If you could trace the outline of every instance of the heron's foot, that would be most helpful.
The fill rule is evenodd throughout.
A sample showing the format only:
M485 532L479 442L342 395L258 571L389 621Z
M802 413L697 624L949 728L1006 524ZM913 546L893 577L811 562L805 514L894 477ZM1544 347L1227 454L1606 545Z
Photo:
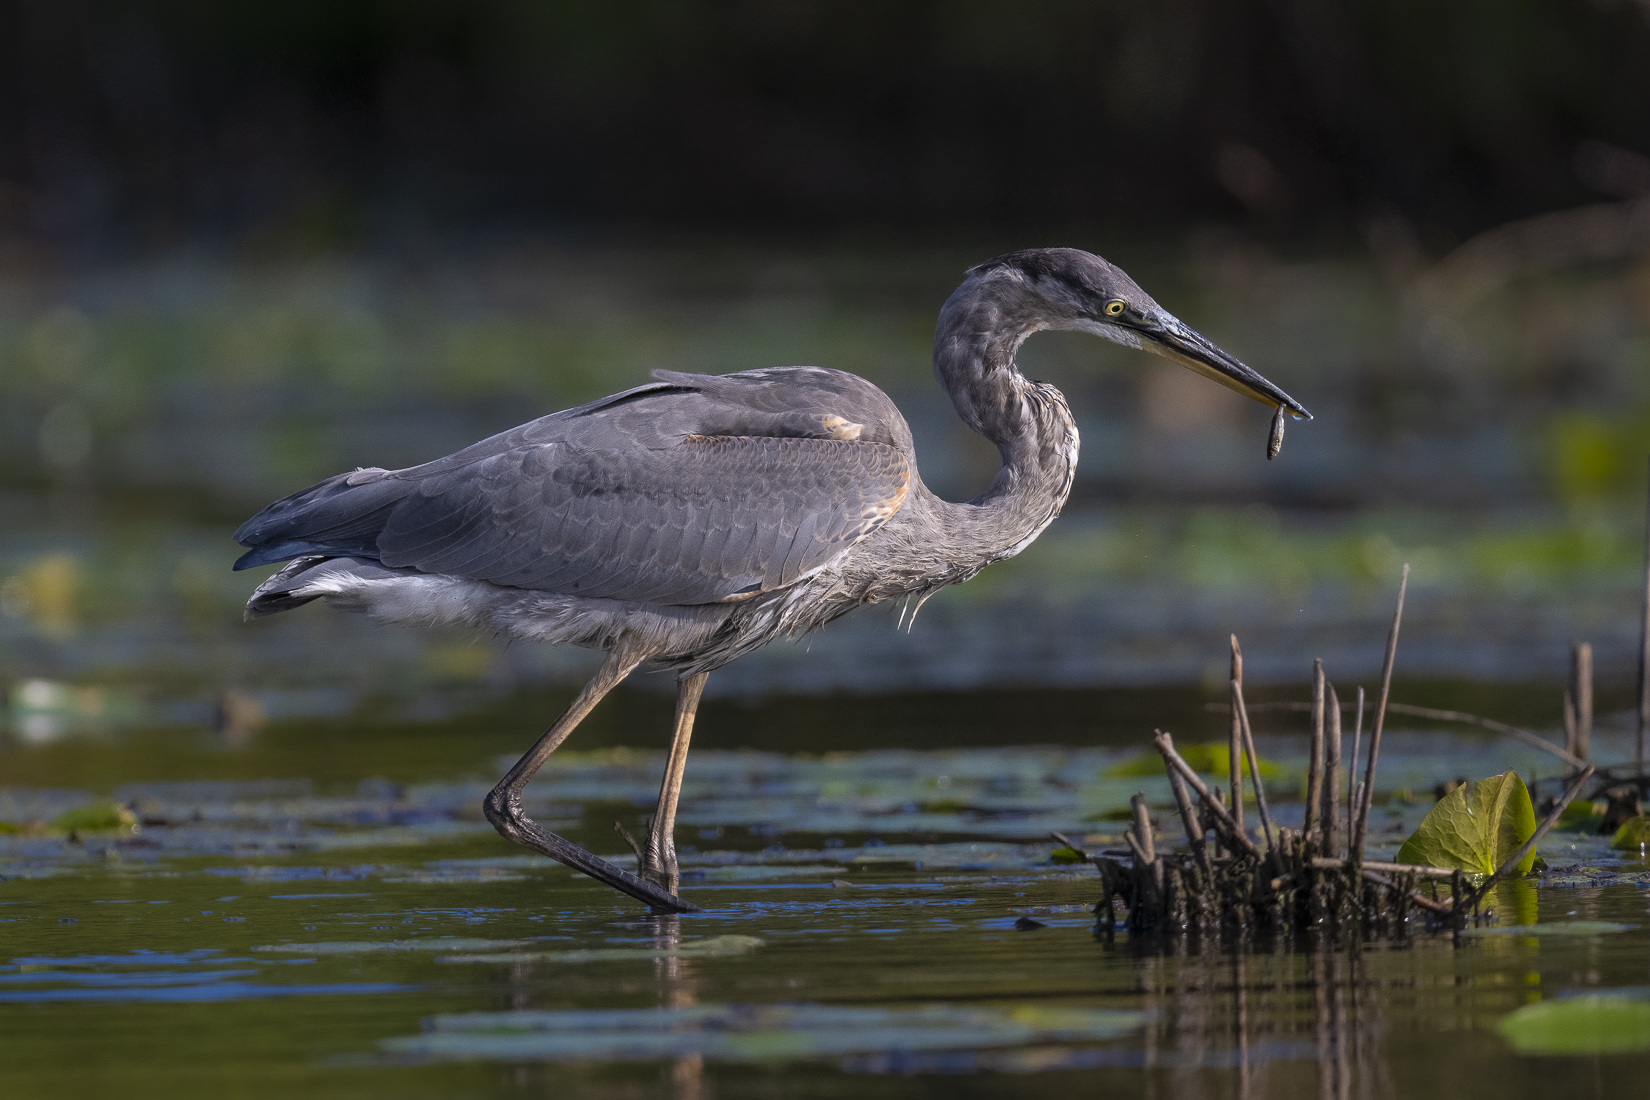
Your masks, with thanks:
M622 822L614 821L614 829L634 852L636 856L639 877L674 893L679 886L679 875L674 850L662 857L655 851L651 843L645 846L634 837ZM650 834L653 826L650 820L649 828Z
M673 888L662 888L660 884L637 876L618 867L538 825L522 811L517 793L501 786L489 793L483 804L484 815L501 835L518 844L549 857L658 909L670 912L695 912L700 908L676 896Z
M638 876L674 893L678 889L680 878L672 831L661 824L659 817L656 813L647 821L647 840L645 846L637 846L633 840L631 845L636 848L638 857Z
M666 853L659 853L651 843L643 853L639 865L638 876L674 894L679 887L680 877L676 855L673 847Z

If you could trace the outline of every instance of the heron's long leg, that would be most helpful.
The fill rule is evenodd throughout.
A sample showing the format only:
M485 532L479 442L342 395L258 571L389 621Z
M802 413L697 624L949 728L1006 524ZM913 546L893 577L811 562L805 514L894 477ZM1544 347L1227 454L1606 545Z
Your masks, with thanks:
M693 725L708 673L697 673L679 681L674 731L657 807L646 843L639 872L642 876L674 892L679 882L676 852L673 837L674 824Z
M550 755L611 689L624 679L646 656L616 649L560 717L486 796L483 807L486 817L504 837L554 859L631 896L659 908L677 912L697 911L698 907L598 857L538 825L524 814L520 804L520 793Z

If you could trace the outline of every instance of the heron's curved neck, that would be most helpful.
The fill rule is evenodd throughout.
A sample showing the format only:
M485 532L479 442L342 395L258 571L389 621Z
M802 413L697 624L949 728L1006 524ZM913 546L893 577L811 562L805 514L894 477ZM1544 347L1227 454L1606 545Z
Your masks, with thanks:
M997 445L1004 462L990 490L952 512L959 538L977 549L989 561L1019 553L1057 516L1070 491L1078 457L1078 430L1063 395L1052 385L1026 380L1015 364L1016 351L1027 336L1046 325L1035 313L975 291L971 280L952 295L941 312L934 349L934 371L965 424Z

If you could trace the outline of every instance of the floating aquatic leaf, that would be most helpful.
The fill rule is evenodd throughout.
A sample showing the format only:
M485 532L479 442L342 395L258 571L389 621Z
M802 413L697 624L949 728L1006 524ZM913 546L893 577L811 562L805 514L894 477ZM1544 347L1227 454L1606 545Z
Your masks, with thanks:
M542 961L547 962L576 963L637 960L665 958L686 958L690 959L728 957L745 954L762 945L762 940L756 937L741 935L726 935L706 939L656 947L644 946L530 953L518 952L455 955L438 957L437 961L444 963L500 963L511 964Z
M972 1050L1042 1041L1092 1041L1116 1038L1138 1027L1145 1017L1137 1012L1022 1007L1011 1010L937 1005L911 1009L809 1005L707 1005L676 1008L499 1012L438 1016L426 1021L426 1034L384 1040L380 1048L391 1054L446 1060L651 1060L695 1055L722 1060L763 1061L828 1057L891 1050Z
M339 941L312 943L291 943L254 946L252 951L312 954L343 954L376 952L441 951L494 951L531 945L533 940L507 940L449 937L426 939L379 941Z
M1611 843L1612 850L1637 851L1650 846L1650 817L1636 817L1628 820L1616 831Z
M1053 850L1050 854L1050 859L1052 863L1067 865L1085 862L1084 855L1071 847L1061 847Z
M1226 743L1201 743L1176 746L1182 758L1198 773L1227 777L1230 773L1230 749ZM1145 751L1105 770L1104 778L1129 778L1156 777L1164 775L1163 759L1156 751ZM1286 769L1263 757L1258 757L1257 762L1262 780L1282 779L1287 773ZM1244 777L1248 778L1248 764L1244 760Z
M1534 811L1524 784L1514 771L1472 783L1470 801L1464 789L1457 789L1438 802L1398 852L1398 862L1461 870L1484 875L1491 874L1533 834L1535 827ZM1516 867L1516 874L1526 873L1535 862L1533 849Z
M683 868L684 879L691 873L695 882L714 883L731 883L794 879L841 875L846 868L841 865L756 864L752 865L737 865L702 868L689 865Z
M103 801L74 808L59 814L50 821L51 828L66 832L90 832L129 829L137 823L134 814L124 806L110 801Z
M1574 921L1570 922L1548 922L1504 927L1494 926L1466 929L1460 934L1467 937L1505 935L1546 937L1585 936L1625 932L1635 929L1638 925L1601 921Z
M456 868L416 869L399 876L382 878L384 883L435 885L452 884L473 885L487 883L506 883L526 880L529 876L492 867L460 867Z
M1623 1053L1650 1050L1650 1003L1629 996L1602 994L1541 1002L1522 1007L1502 1020L1497 1029L1519 1053L1561 1055Z

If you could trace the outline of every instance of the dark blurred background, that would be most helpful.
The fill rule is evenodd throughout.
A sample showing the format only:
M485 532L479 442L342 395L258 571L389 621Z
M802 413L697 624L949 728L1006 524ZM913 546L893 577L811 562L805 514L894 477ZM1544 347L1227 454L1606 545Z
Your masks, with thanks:
M1402 217L1435 249L1512 218L1644 190L1650 131L1650 40L1643 3L1572 0L1311 3L1193 0L1153 3L538 3L480 2L94 3L7 3L0 18L0 167L10 245L88 262L201 244L267 253L367 245L443 248L457 235L588 237L697 233L953 241L960 235L1174 232L1190 221L1232 222L1284 240L1352 244L1372 218Z
M256 578L229 573L229 530L265 502L347 466L413 464L543 412L641 381L652 367L722 371L803 361L859 371L891 391L912 420L929 483L960 498L988 482L994 455L959 427L926 372L933 316L965 266L1012 247L1069 243L1117 259L1168 307L1284 385L1318 414L1264 463L1265 412L1182 371L1067 333L1037 337L1022 362L1070 391L1084 431L1084 466L1069 515L1025 556L934 602L909 637L875 614L728 669L712 688L737 692L1195 683L1217 677L1226 631L1247 634L1255 676L1292 679L1315 653L1361 675L1379 661L1381 620L1401 561L1416 565L1410 672L1500 682L1561 674L1571 641L1594 640L1605 680L1625 685L1633 655L1650 395L1650 4L1643 0L931 3L90 3L0 3L0 670L14 733L47 739L77 726L204 720L231 697L260 716L338 713L386 697L428 714L578 673L579 657L373 628L314 610L243 628L236 610Z

